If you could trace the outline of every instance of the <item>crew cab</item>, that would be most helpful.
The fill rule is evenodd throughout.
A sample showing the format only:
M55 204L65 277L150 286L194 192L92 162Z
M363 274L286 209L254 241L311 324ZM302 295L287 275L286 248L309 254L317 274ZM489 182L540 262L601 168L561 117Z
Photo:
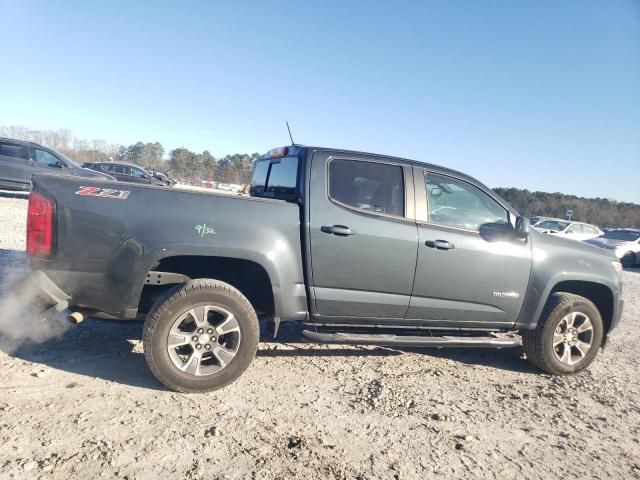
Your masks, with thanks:
M75 317L104 316L128 319L145 318L143 341L147 364L158 379L168 387L181 392L201 392L221 388L240 376L253 360L259 340L259 316L275 335L282 321L304 322L303 336L312 342L437 347L511 347L523 344L528 360L551 374L571 374L588 367L619 320L622 311L620 263L606 250L537 232L503 200L479 181L455 170L406 159L335 149L293 145L269 151L256 165L248 197L129 184L116 186L97 181L35 176L29 205L27 249L42 304L56 310L69 306Z

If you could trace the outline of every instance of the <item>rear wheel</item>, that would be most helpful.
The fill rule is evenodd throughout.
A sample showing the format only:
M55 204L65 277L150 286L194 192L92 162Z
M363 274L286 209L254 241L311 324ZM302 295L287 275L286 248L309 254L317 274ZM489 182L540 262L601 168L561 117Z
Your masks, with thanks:
M587 367L595 358L602 342L603 334L603 324L601 316L597 308L590 300L577 295L561 292L552 295L546 305L536 329L523 332L523 344L528 360L541 369L550 374L561 375L576 373Z
M206 392L222 388L237 379L248 367L254 358L259 338L259 327L254 309L243 294L230 285L216 280L201 279L188 282L171 290L153 306L146 319L144 327L143 340L146 361L156 378L169 388L182 392Z
M621 260L621 263L624 268L630 268L634 266L635 264L635 256L633 252L628 252L623 255L623 256Z

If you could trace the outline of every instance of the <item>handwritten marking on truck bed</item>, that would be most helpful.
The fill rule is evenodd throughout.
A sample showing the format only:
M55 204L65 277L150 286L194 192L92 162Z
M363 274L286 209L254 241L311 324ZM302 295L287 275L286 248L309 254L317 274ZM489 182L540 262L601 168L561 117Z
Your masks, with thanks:
M206 235L216 235L216 233L213 228L210 227L205 224L201 224L203 225L197 225L194 227L196 231L197 230L201 237L203 237Z

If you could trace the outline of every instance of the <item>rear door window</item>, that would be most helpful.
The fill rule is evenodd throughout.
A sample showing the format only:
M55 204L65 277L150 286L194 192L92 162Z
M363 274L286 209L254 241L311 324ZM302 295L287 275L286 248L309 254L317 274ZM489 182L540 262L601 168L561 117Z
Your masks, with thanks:
M401 166L375 162L356 160L332 159L329 164L329 195L331 199L341 204L369 212L397 216L404 216L404 180L403 171Z
M100 167L101 170L105 172L111 172L112 170L112 165L106 164L101 164Z
M130 169L128 166L120 165L114 165L113 168L113 172L117 174L126 175L130 175Z
M23 145L4 142L0 142L0 155L26 160L28 157L27 147Z

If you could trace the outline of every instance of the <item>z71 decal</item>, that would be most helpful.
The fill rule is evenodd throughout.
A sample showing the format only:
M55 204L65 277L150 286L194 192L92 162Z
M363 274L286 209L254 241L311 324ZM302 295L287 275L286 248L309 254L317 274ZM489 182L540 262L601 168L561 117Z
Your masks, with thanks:
M129 195L131 191L126 191L110 189L104 189L96 187L82 186L75 193L76 195L87 196L93 196L102 198L121 199L126 199Z

